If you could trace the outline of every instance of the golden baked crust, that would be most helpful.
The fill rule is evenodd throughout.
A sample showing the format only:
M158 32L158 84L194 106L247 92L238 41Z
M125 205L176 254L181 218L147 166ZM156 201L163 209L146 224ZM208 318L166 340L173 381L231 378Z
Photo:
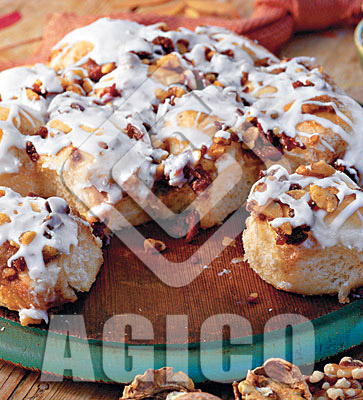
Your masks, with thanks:
M250 194L247 206L252 215L247 219L247 228L243 234L245 258L253 269L265 280L280 289L303 294L338 294L339 302L347 302L350 290L363 285L362 260L363 251L361 238L363 233L362 225L363 199L363 191L348 177L322 161L308 166L300 166L294 174L290 175L283 167L273 166L265 172L265 176L254 185Z
M17 153L0 164L0 183L7 184L15 178L13 186L24 195L33 181L34 191L44 196L56 195L65 196L70 205L84 218L93 223L95 216L107 222L112 216L114 228L125 226L123 218L117 218L117 210L136 226L153 218L164 218L168 215L156 202L152 192L174 212L179 213L193 203L190 209L200 215L202 229L221 223L227 216L244 204L248 191L264 164L277 161L296 167L302 163L324 160L351 174L358 181L363 170L362 144L359 132L363 117L361 108L335 86L323 70L306 57L282 61L250 40L216 27L197 27L194 33L186 29L170 30L163 24L145 26L132 22L104 18L67 34L54 48L47 66L41 64L4 71L0 75L0 119L4 120L4 137L0 144L4 154ZM17 112L18 118L7 118Z

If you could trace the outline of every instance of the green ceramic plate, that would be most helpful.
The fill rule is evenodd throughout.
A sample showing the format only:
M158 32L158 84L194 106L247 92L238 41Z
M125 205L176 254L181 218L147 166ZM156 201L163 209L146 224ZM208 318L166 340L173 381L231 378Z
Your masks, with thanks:
M147 346L143 345L131 345L93 340L86 341L75 337L69 337L69 343L74 361L73 372L77 379L108 382L129 382L136 373L142 373L148 368L159 368L167 364L178 370L184 370L197 382L214 379L221 380L221 374L217 366L221 356L220 350L223 345L223 356L251 356L254 367L262 364L263 360L271 356L278 356L291 359L291 347L287 346L287 351L285 355L285 334L288 341L292 339L290 330L278 330L266 334L264 342L261 335L235 340L233 344L225 342L214 342L189 345L188 349L182 344L168 345L168 362L166 362L166 346L162 345ZM312 321L315 329L315 361L317 362L362 343L363 339L363 299L354 302L336 311ZM47 332L37 328L22 327L18 323L0 318L0 358L33 370L42 370L47 336ZM55 333L49 333L51 341L48 349L47 372L57 375L70 377L69 371L64 371L59 359L63 357L65 336ZM306 363L308 354L312 347L312 340L309 329L309 322L295 326L293 344L296 364L301 365ZM241 361L236 363L233 369L223 376L223 380L241 379L251 366L241 357ZM133 356L137 361L137 370L127 371ZM121 365L126 353L128 355L125 368ZM188 352L189 366L185 365L186 350ZM92 359L91 364L87 361L88 349ZM200 361L201 356L206 367L202 370ZM235 344L237 342L250 344Z

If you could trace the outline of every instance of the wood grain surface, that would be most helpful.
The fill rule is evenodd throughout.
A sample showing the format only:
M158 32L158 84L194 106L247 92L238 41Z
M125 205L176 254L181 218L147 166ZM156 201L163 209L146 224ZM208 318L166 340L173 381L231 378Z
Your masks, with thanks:
M85 321L89 337L102 339L102 324L111 315L128 312L146 316L152 321L156 332L155 343L165 342L165 314L189 314L189 342L199 341L200 324L209 316L221 311L243 315L253 322L254 333L261 332L265 321L282 310L301 313L309 318L314 318L341 307L335 298L325 296L322 301L316 298L308 298L279 292L263 282L243 263L231 263L231 259L242 256L241 239L237 238L236 247L229 246L191 285L177 289L166 286L126 248L115 238L109 250L105 253L106 263L90 293L82 296L78 302L63 309L64 313L80 313L86 315ZM93 0L65 0L61 2L45 0L30 1L20 0L10 1L0 0L0 14L17 10L21 12L22 18L20 22L0 32L0 59L19 60L29 55L38 47L44 24L49 12L72 11L81 14L100 14L123 9L123 2L118 0L104 2ZM298 35L282 49L282 55L289 57L299 55L315 56L317 60L350 95L363 102L363 76L356 57L351 29L337 29L327 32ZM116 399L122 392L121 386L87 383L75 383L68 381L53 383L40 382L40 374L23 370L0 361L0 399ZM193 253L198 246L212 234L213 230L201 234L196 243L185 245L182 240L172 240L153 224L141 229L146 236L164 240L169 249L165 256L173 261L185 259ZM203 390L209 391L225 399L232 397L230 385L201 385ZM251 13L251 0L238 0L239 8L244 15ZM248 304L247 298L252 291L260 294L256 304ZM12 319L17 315L1 308L0 314ZM186 274L204 263L202 259L192 264ZM351 355L361 359L362 349L357 349ZM225 269L232 272L220 274ZM236 231L240 226L234 226L232 230Z
M229 246L208 266L203 258L212 253L217 243L221 243L225 236L232 238L244 225L244 216L248 213L241 213L240 217L227 229L220 233L218 228L200 232L196 240L189 244L183 239L171 239L154 221L138 229L146 238L160 239L167 244L167 251L161 256L149 254L149 258L159 272L181 273L179 280L175 284L182 285L184 277L189 280L195 270L202 270L201 274L189 284L181 287L172 287L164 283L146 266L136 257L135 253L144 252L143 242L138 243L132 231L124 233L133 239L134 246L131 250L116 237L113 238L110 247L104 250L105 262L90 292L82 295L76 303L65 305L60 312L67 315L77 314L84 316L88 338L118 342L125 340L124 328L116 323L111 332L103 336L103 326L113 315L134 314L144 316L152 323L155 337L151 340L145 340L145 344L166 344L166 315L187 315L189 324L188 335L188 343L199 343L202 323L215 314L231 314L240 315L248 319L251 323L254 334L262 334L267 321L276 315L275 329L282 329L285 325L281 313L294 313L302 315L312 320L343 307L338 301L336 296L302 296L277 290L259 278L249 266L242 261L243 252L241 235L238 235L234 246ZM201 258L188 263L184 271L172 271L166 261L181 262L191 257L195 252L215 231L219 235L209 242ZM18 321L17 313L0 307L0 316ZM210 330L208 340L212 341L220 340L220 331L217 327ZM72 335L82 337L81 326L74 325L72 329ZM257 303L249 303L247 300L251 293L258 293ZM68 326L63 324L58 333L67 333ZM179 343L179 334L169 338L172 342ZM132 338L126 335L126 342L135 343ZM48 329L45 323L41 329Z

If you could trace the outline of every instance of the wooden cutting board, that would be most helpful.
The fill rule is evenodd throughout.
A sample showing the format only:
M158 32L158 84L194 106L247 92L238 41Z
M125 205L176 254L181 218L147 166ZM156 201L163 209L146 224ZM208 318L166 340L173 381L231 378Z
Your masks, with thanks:
M297 314L311 320L315 324L316 357L317 361L360 343L363 324L363 301L357 292L354 302L344 306L339 304L335 296L307 297L278 291L260 279L241 259L243 252L240 234L233 245L229 246L188 285L180 287L171 287L165 284L136 257L134 251L143 251L135 236L135 246L132 252L115 236L105 253L105 263L90 293L82 295L76 303L66 305L60 313L66 315L61 325L56 328L47 350L48 358L46 366L42 365L47 335L47 326L33 327L20 327L16 313L0 308L0 354L2 358L32 369L45 369L49 372L59 374L65 373L59 364L59 356L63 357L65 334L70 333L77 362L76 375L82 379L125 382L129 380L127 372L116 368L124 354L126 342L128 351L134 351L138 354L137 373L154 366L159 367L165 365L166 343L170 343L168 364L180 369L186 369L184 357L187 351L185 345L189 343L189 373L194 380L201 381L218 373L217 364L214 372L213 366L221 355L219 345L223 345L223 356L247 354L253 356L253 364L257 367L263 360L263 334L266 323L275 317L271 326L272 331L265 338L267 342L273 335L274 341L268 351L276 356L291 357L291 350L283 345L286 320L281 314ZM241 211L232 223L203 232L189 245L182 239L171 239L154 221L138 229L147 238L160 239L168 245L164 255L169 261L180 262L189 258L213 233L217 232L203 254L206 255L227 236L234 237L244 223L245 212ZM106 323L112 316L130 314L146 318L152 326L150 335L144 327L135 341L135 337L143 321L134 325L131 332L118 320ZM297 351L297 363L304 363L306 351L311 344L301 325L294 338ZM228 324L230 320L225 314L245 317L250 323L250 328L241 326L229 336L222 328L224 323ZM189 263L184 272L186 277L205 265L202 257ZM251 365L242 363L227 376L230 380L240 378ZM201 369L199 361L201 354L208 358L211 368L206 377ZM87 349L85 340L89 341L94 371L84 361ZM75 315L83 315L86 334L83 330L82 320L71 325L67 323ZM102 366L102 351L107 355L108 365L112 365L113 372ZM259 293L255 303L249 302L250 293ZM170 267L160 260L160 270ZM209 318L209 324L204 326L204 335L201 339L201 329ZM154 351L155 357L150 361L150 349ZM126 234L133 239L134 232L130 231ZM246 339L248 346L238 345ZM225 316L218 318L219 313Z

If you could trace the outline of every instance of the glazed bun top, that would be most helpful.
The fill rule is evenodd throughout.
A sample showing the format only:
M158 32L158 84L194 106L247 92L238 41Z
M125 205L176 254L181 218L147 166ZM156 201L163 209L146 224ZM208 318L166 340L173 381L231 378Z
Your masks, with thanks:
M345 174L335 169L323 161L308 165L301 165L294 174L289 174L285 168L279 165L273 166L263 173L263 177L254 184L248 199L248 209L256 216L267 221L277 234L276 243L280 245L289 244L295 245L302 244L308 247L318 244L323 247L328 247L340 244L350 248L363 249L363 191Z
M8 249L7 254L11 256L7 259L8 275L11 280L10 272L14 274L14 279L18 273L26 271L32 282L32 291L46 297L48 289L54 287L58 277L59 269L46 265L59 254L69 254L72 246L77 246L78 242L77 235L78 229L74 217L70 215L70 210L65 200L54 197L46 199L34 196L23 197L9 188L0 187L0 245Z
M243 166L259 163L260 167L278 162L295 170L300 165L323 160L340 170L347 171L360 184L363 173L362 140L363 112L360 106L338 89L320 67L315 66L313 60L305 57L282 61L254 42L221 28L213 27L198 27L194 32L187 29L168 30L165 24L146 26L134 22L102 18L89 25L70 32L53 48L48 64L14 68L0 73L0 173L17 173L24 162L22 153L42 169L61 170L65 168L79 178L72 180L70 189L91 208L116 204L126 196L125 189L143 203L147 203L149 190L159 186L179 189L191 183L196 170L212 182L218 172L218 158L227 151ZM89 201L89 190L93 190L95 201Z

